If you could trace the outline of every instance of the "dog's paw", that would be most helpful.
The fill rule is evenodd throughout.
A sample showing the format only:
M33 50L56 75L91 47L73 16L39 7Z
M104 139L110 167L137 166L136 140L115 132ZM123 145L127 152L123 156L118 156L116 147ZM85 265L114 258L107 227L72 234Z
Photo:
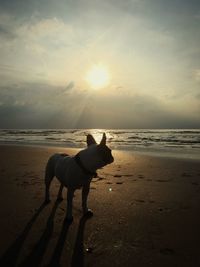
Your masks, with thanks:
M93 215L93 211L90 209L88 209L88 210L84 212L84 216L87 217L92 217Z
M71 224L73 221L73 215L72 217L68 217L66 216L64 220L65 223L67 224Z
M57 197L57 201L56 199L57 202L62 202L63 201L63 197Z

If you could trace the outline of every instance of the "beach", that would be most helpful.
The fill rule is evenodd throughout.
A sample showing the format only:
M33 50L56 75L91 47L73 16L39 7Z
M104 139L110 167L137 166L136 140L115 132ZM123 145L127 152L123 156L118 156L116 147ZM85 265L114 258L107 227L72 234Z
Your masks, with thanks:
M78 149L57 147L0 145L0 175L1 179L0 196L0 253L1 257L0 266L81 266L110 267L120 266L127 267L138 266L142 267L151 266L182 266L188 266L195 267L200 266L199 244L200 238L200 216L199 212L200 200L200 167L199 160L170 157L163 157L147 155L132 152L113 150L115 162L98 171L98 177L92 181L88 202L88 206L93 210L94 214L93 218L82 218L81 207L81 190L76 190L74 201L74 222L68 226L64 221L66 210L66 189L62 203L56 203L56 196L60 185L55 178L52 184L51 189L51 203L43 206L44 196L44 172L46 163L50 155L56 152L64 152L74 156L79 150Z

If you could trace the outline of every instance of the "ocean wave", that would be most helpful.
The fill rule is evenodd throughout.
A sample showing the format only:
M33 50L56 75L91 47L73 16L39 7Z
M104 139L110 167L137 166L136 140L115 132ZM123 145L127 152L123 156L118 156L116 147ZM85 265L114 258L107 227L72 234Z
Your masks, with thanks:
M55 135L60 134L67 134L65 133L70 134L70 133L72 134L78 131L79 130L6 130L4 129L0 131L1 134L7 134L24 135L42 135L57 134Z
M192 129L182 129L178 130L174 129L159 130L141 129L124 129L120 130L112 129L108 130L88 129L57 129L18 129L2 129L0 132L0 143L17 143L36 144L63 145L73 147L85 147L86 143L85 144L86 135L89 133L99 136L105 131L107 134L107 141L110 146L115 148L120 149L124 147L128 149L135 149L135 147L141 148L145 148L149 147L158 149L169 148L181 148L185 147L196 150L200 149L200 130Z

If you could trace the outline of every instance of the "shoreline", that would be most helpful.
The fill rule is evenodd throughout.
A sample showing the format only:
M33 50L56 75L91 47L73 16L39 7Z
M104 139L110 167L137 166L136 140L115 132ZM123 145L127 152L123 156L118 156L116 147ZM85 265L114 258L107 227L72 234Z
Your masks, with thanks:
M184 153L177 153L177 151L166 150L162 150L158 149L157 150L153 149L145 150L147 149L124 149L114 148L111 150L115 151L133 154L144 156L155 157L161 158L159 157L165 158L169 158L184 160L191 160L200 161L200 153L196 152L197 153L190 153L186 150L184 150L188 152ZM12 142L5 143L1 143L0 141L0 146L15 146L19 147L46 148L65 149L75 150L79 150L84 149L84 147L80 147L66 146L66 147L62 144L48 144L40 143L36 144L32 143L10 143Z

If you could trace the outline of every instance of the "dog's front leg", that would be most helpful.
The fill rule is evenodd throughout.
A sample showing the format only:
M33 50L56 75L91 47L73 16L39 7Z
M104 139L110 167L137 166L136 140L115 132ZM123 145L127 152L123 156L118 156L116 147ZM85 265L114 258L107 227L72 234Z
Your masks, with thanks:
M66 221L70 223L73 221L72 210L73 205L73 201L74 193L75 189L69 188L68 187L67 198L67 208Z
M82 191L82 204L83 214L88 216L92 216L93 214L92 210L90 209L88 209L87 204L87 200L90 189L90 184L83 186Z

